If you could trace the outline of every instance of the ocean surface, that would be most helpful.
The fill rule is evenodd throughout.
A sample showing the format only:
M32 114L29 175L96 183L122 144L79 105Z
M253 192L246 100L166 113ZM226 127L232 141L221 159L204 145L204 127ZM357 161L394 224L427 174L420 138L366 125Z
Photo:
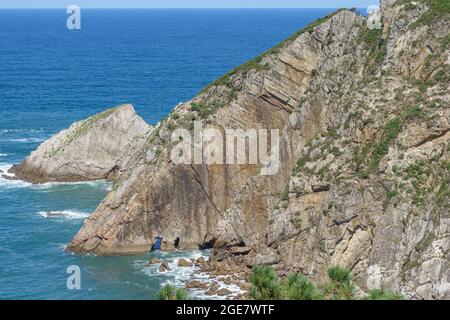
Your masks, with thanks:
M335 9L263 10L82 10L81 30L69 31L66 27L66 10L0 10L0 170L6 171L12 164L20 162L44 140L74 122L119 104L131 103L143 118L153 124L169 113L174 106L193 97L206 85L224 73L275 45L299 29ZM126 257L103 257L72 255L64 251L67 244L104 197L110 187L107 182L32 185L21 181L9 181L0 177L0 299L153 299L161 284L168 282L181 286L194 269L176 268L177 258L206 256L209 252L192 252L160 253ZM80 266L81 273L81 290L69 290L66 284L67 268L72 265ZM157 266L148 266L147 262L153 255L172 259L172 272L158 273ZM194 298L206 298L201 292L190 292Z

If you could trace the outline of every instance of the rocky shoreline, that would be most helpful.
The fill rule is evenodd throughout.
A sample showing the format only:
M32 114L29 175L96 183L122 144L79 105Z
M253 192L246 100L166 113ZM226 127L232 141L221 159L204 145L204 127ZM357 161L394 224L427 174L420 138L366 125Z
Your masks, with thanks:
M146 264L152 268L152 272L156 272L159 274L164 274L178 270L188 270L189 274L189 279L184 279L181 285L191 294L195 297L201 297L209 299L221 299L244 300L249 300L248 292L252 285L247 281L251 270L250 268L241 268L214 263L208 257L201 255L200 257L194 258L172 258L168 259L162 258L151 258Z

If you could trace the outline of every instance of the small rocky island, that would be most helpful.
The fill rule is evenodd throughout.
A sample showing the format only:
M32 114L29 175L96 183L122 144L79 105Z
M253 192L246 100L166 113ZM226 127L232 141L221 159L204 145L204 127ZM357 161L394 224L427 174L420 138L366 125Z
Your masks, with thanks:
M291 272L299 272L319 283L324 282L329 266L338 265L351 269L359 289L385 288L397 291L412 299L450 299L450 202L449 198L450 168L450 15L426 1L381 0L382 29L368 29L366 18L350 10L341 10L312 24L257 58L239 67L211 84L190 101L177 106L170 115L155 127L148 126L128 105L109 110L73 125L45 142L23 162L12 170L18 178L34 182L108 179L114 182L113 188L68 246L69 251L102 255L124 255L148 252L158 236L163 236L162 250L213 248L207 268L245 274L254 265L270 265L282 276ZM282 131L280 149L280 173L270 176L260 175L261 165L175 165L170 161L171 133L176 128L192 129L194 120L203 120L206 126L218 128L273 128Z
M146 135L151 128L144 120L135 113L133 106L128 104L107 110L82 121L74 123L67 129L62 131L43 143L28 157L20 165L11 167L10 173L14 173L17 178L35 183L40 183L58 181L84 181L104 179L112 180L116 179L121 170L134 154L134 150L140 148Z

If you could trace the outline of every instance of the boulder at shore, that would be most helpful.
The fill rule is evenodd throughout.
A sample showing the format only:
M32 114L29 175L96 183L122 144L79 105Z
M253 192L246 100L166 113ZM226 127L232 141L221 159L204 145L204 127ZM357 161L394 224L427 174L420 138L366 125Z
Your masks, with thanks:
M42 183L56 181L64 182L97 180L104 179L114 179L127 159L132 156L141 144L145 142L145 137L151 128L143 119L136 114L132 105L126 104L104 111L89 118L75 123L68 128L55 135L40 145L37 150L33 152L19 165L13 166L10 172L15 174L17 178L34 183Z

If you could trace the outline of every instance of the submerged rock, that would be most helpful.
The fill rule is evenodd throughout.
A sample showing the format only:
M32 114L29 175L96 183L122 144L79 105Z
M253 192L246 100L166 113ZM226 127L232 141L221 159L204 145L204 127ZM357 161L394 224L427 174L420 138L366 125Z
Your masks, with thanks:
M192 262L182 258L182 260L181 258L178 262L178 266L183 267L192 267L193 265L193 263Z
M251 283L243 282L245 283L241 283L238 285L240 289L244 291L248 291L252 288L252 284Z
M171 271L171 269L168 262L167 261L163 261L160 266L159 269L160 273L161 272Z
M194 263L195 263L196 266L200 266L201 267L205 265L207 263L204 257L200 257L196 259Z
M150 265L158 264L161 263L161 260L157 258L153 258L149 260L148 263Z
M197 280L192 280L187 283L185 287L188 289L204 289L208 288L208 283L199 281Z
M50 212L46 212L45 216L48 218L63 217L65 216L65 214L61 212L52 212L48 211Z
M216 295L217 291L220 289L220 285L216 282L212 282L209 286L209 287L205 294L208 295Z
M217 290L215 294L219 296L227 296L232 294L233 292L225 288L224 288Z

